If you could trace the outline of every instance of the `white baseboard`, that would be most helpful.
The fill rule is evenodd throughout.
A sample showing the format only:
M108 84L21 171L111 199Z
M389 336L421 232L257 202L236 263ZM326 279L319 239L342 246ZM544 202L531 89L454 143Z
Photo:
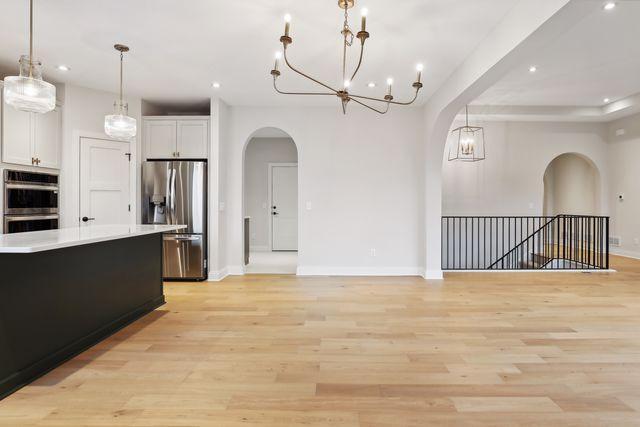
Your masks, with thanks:
M229 275L229 272L227 267L217 271L213 271L209 272L208 279L208 281L217 282L221 281Z
M241 276L245 274L245 271L243 266L229 266L227 267L228 271L228 275L235 276Z
M422 276L427 280L442 280L444 279L442 270L427 270L423 272Z
M250 251L254 252L271 252L271 250L269 246L267 245L263 246L250 246Z
M314 266L299 266L297 269L297 276L383 276L424 276L424 269L420 267L336 267Z
M626 250L617 248L610 248L610 253L613 255L620 256L628 258L636 259L640 259L640 254L639 252L631 251Z

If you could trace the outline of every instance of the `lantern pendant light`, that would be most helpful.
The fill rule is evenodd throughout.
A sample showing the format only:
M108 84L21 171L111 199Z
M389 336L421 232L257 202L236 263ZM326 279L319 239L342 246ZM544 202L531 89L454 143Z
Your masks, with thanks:
M129 141L137 135L137 124L136 119L128 116L128 104L123 101L123 54L129 51L129 47L117 43L114 47L120 54L120 77L119 98L114 104L114 114L105 116L104 129L106 134L110 137L119 140Z
M56 87L52 84L42 80L41 62L35 59L33 55L33 0L29 0L29 16L30 20L29 35L30 42L29 47L29 55L22 55L19 62L20 65L19 76L9 76L4 79L4 99L7 104L21 111L39 113L46 113L51 111L55 108L56 100Z
M465 106L465 114L466 120L465 125L452 131L453 143L450 147L448 160L453 161L476 162L485 160L486 156L484 128L482 127L469 125L469 119L468 106Z

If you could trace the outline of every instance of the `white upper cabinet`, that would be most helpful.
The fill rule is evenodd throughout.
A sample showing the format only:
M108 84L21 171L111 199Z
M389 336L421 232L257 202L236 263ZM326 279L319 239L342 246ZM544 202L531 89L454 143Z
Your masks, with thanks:
M61 122L61 113L59 108L45 114L23 112L3 103L2 114L2 159L4 163L60 169Z
M177 148L176 144L177 140L177 126L176 121L166 120L145 120L144 125L145 152L147 158L170 158L176 156Z
M184 158L206 158L207 156L208 136L208 121L198 120L181 120L177 122L177 156Z
M202 118L152 117L154 118L144 118L144 136L145 158L150 159L193 158L199 159L207 158L208 154L209 130L209 118Z
M6 163L25 165L31 166L35 164L34 160L32 138L33 134L32 119L32 114L20 111L8 105L3 104L2 115L2 161Z
M33 117L35 121L34 132L34 156L38 162L37 166L58 169L60 168L60 137L61 117L60 110L57 108L50 112L45 114L34 114Z

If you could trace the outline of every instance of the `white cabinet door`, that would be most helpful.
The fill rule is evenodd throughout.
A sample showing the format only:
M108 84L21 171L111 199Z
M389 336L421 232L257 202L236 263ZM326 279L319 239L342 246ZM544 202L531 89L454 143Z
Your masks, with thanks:
M204 120L179 120L177 123L177 139L178 143L177 147L178 157L185 158L207 158L208 136L208 121Z
M2 162L24 165L33 166L32 157L32 135L33 131L32 126L32 113L23 112L3 103L2 113L3 117L2 138Z
M174 158L177 151L177 123L173 120L149 120L145 122L144 131L145 148L146 158Z
M60 169L60 140L61 116L60 111L58 108L46 114L34 114L33 118L35 122L34 131L34 148L33 157L39 159L38 166L43 167L56 169Z

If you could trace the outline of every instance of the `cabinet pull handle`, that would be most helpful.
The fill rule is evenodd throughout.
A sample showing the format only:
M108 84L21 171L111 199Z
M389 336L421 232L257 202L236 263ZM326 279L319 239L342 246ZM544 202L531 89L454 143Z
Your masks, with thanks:
M35 159L33 156L31 160L32 161L32 165L36 164L35 163Z
M180 152L177 152L177 157L180 157Z

